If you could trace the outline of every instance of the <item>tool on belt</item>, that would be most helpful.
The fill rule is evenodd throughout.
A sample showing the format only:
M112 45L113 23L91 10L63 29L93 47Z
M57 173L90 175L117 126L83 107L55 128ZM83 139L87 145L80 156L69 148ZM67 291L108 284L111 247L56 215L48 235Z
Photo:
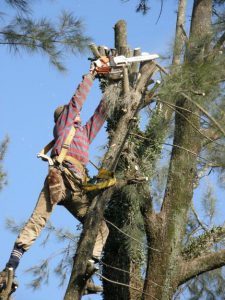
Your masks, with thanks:
M54 158L54 162L47 154L54 145L55 141L54 139L49 143L38 153L37 157L45 161L48 161L49 167L48 181L51 200L52 204L57 203L61 200L62 194L62 189L61 187L63 183L60 170L56 167L62 165L63 161L68 161L77 166L79 170L81 170L84 175L85 170L83 165L79 161L74 158L67 155L68 150L75 134L76 129L72 126L67 136L63 145L60 153L58 157ZM116 179L113 172L110 171L103 168L98 168L94 163L89 160L98 170L98 174L95 178L97 183L92 183L82 182L82 188L87 191L91 191L103 189L107 188L116 184Z

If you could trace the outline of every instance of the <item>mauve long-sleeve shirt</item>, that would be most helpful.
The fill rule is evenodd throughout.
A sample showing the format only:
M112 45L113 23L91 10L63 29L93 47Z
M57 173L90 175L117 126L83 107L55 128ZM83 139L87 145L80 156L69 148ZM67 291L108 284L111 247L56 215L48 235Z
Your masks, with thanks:
M84 75L82 81L77 88L75 93L72 97L68 105L65 106L63 111L59 117L55 125L53 133L54 133L55 143L52 150L51 157L57 156L60 154L62 146L72 126L75 126L76 130L75 134L68 150L67 155L72 157L80 161L84 166L88 163L89 159L89 146L101 128L105 120L107 115L106 110L106 105L104 99L100 102L93 115L88 121L85 125L77 124L74 123L75 118L79 113L87 97L87 95L93 83L93 79L91 73ZM79 169L75 166L70 163L65 162L68 168L74 172L80 177L83 177Z

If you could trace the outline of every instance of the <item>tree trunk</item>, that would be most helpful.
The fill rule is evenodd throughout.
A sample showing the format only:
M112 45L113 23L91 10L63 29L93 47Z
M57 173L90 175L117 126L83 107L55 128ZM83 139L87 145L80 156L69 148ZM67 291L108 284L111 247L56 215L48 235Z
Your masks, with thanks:
M185 22L186 2L186 0L179 0L177 18L176 27L176 31L174 47L173 59L172 64L173 66L181 64L180 63L181 59L181 55L184 42L185 38L183 35L183 31Z
M113 281L121 283L123 285L117 285L107 281L108 280L103 280L104 291L103 296L105 300L118 300L120 299L135 300L141 295L131 288L129 286L142 290L141 269L138 257L140 254L140 249L136 247L131 250L132 244L129 238L111 226L110 227L110 234L105 248L103 260L104 263L103 268L103 275ZM112 196L106 212L106 219L107 219L119 228L123 228L124 224L128 227L133 225L131 223L135 222L131 216L134 216L134 206L129 198L123 190L122 188L116 191ZM115 26L115 47L119 55L128 55L127 38L127 31L125 22L121 20ZM128 79L123 85L123 94L125 98L131 89ZM116 123L111 129L113 133L116 128L117 124ZM118 167L124 163L120 160L119 160ZM134 69L133 65L133 71L139 71Z
M150 212L146 211L146 228L148 240L148 244L153 248L158 250L158 252L149 248L147 272L146 276L143 300L152 299L170 300L180 283L181 273L181 264L182 260L181 256L182 242L184 238L187 216L193 193L193 185L196 174L196 167L197 163L195 155L182 150L184 148L198 154L200 150L201 139L197 130L200 126L199 119L194 113L198 112L197 108L185 98L180 98L176 104L180 107L188 110L177 109L175 120L174 145L171 157L166 190L161 211L157 216ZM195 62L202 50L198 42L201 38L208 34L211 22L211 9L212 5L211 0L196 0L194 2L192 18L190 40L194 43L190 45L189 54L189 63Z

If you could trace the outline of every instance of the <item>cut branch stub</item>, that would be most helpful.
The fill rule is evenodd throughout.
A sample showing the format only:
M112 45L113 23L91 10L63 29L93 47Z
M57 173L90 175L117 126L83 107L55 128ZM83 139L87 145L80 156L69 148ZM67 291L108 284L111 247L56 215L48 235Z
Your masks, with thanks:
M123 20L121 20L116 23L114 28L115 32L115 48L117 49L118 53L118 55L127 55L127 35L126 22Z
M98 47L93 43L89 45L89 47L93 54L95 58L99 58L101 55L99 52Z
M99 45L98 50L101 56L108 56L109 49L107 48L109 47L104 46L100 46Z

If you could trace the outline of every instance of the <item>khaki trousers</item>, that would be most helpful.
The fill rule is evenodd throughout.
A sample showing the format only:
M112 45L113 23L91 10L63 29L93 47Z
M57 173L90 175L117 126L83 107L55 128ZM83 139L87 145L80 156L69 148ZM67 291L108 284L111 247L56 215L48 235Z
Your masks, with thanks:
M55 205L51 204L48 185L47 179L46 179L42 190L40 194L35 208L30 218L21 231L16 241L17 245L22 247L24 250L28 250L32 244L36 239L39 235L41 231L45 226L49 218L55 207ZM69 212L81 222L83 223L90 204L88 199L84 192L80 187L76 180L69 171L70 170L66 169L62 173L63 180L64 186L62 187L63 193L62 199L59 204L64 206ZM104 220L101 223L94 247L93 252L93 256L99 259L101 255L104 246L109 233L108 228Z

